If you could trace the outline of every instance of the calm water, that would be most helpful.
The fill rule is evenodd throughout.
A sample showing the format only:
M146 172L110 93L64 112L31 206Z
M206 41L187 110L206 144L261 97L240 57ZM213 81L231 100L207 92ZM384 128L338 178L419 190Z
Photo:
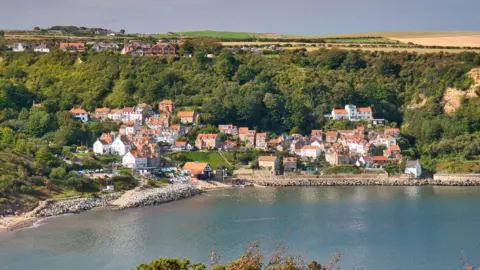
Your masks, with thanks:
M308 187L302 188L257 189L249 188L218 191L186 200L158 206L122 211L95 211L43 220L41 227L0 234L0 269L129 269L144 261L166 256L187 257L195 261L208 261L213 246L224 263L237 257L254 241L258 240L263 250L269 255L279 244L287 244L290 252L303 255L307 259L315 259L326 263L334 253L342 253L342 261L337 265L344 269L463 269L460 258L464 256L472 263L480 263L480 188L417 187Z

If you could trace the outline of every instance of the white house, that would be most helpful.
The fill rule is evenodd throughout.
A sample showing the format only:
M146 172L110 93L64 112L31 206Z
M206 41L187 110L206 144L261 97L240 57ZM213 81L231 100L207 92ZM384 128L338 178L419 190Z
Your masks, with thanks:
M87 122L88 120L88 113L84 110L80 108L72 108L70 111L71 114L77 119L81 120L83 122Z
M129 122L129 121L133 119L131 119L131 115L135 113L135 107L124 107L122 113L122 121L125 123Z
M51 49L49 45L48 45L44 42L42 42L41 45L38 46L34 48L34 52L50 53Z
M397 144L397 142L395 138L389 135L377 135L377 137L369 141L376 146L380 145L384 145L388 147Z
M112 143L110 149L110 151L112 154L124 156L125 155L129 152L131 148L131 144L128 141L126 137L122 136L117 136Z
M413 175L417 178L421 176L422 172L421 166L418 160L409 160L411 161L407 161L405 168L405 173L407 174L411 174Z
M311 145L306 145L301 148L296 150L297 155L308 158L317 159L321 154L321 149L319 146Z
M123 114L123 110L121 109L112 109L108 114L107 118L108 118L115 121L121 121L122 119Z
M29 48L29 47L30 46L25 43L14 43L12 48L13 52L22 52Z
M111 144L110 144L104 140L98 139L97 140L93 145L93 149L94 153L98 155L109 154L110 152L110 150Z
M147 168L147 157L144 152L138 151L129 151L122 159L122 165L128 168L135 169L142 169Z
M331 115L327 117L329 117L338 120L346 119L352 121L368 120L372 120L373 118L372 111L370 107L360 107L358 108L354 105L348 104L350 105L345 105L345 109L333 109Z
M139 121L132 121L134 120L127 122L125 129L125 134L128 135L133 135L140 130L141 126Z

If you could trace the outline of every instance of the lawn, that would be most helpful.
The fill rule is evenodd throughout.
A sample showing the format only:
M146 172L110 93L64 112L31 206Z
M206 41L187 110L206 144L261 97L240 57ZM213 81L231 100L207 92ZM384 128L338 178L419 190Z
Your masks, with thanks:
M184 152L174 153L170 155L171 159L177 162L191 161L206 162L214 169L218 167L225 167L231 170L232 166L226 162L218 152L214 151L208 152L193 151L191 152Z

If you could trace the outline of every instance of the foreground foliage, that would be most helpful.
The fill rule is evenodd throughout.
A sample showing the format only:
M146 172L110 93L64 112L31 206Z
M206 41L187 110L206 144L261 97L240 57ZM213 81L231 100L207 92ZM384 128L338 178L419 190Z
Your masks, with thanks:
M322 265L315 261L305 264L303 258L299 256L285 255L286 249L285 245L276 250L266 264L264 261L263 255L259 248L258 243L253 243L248 249L240 258L228 264L224 265L218 264L218 258L214 250L212 253L212 261L208 269L217 270L301 270L331 270L340 259L339 255L334 256L329 264ZM189 260L184 259L180 260L171 258L164 258L160 259L154 260L149 263L144 263L138 266L135 270L204 270L208 268L203 264L191 264Z

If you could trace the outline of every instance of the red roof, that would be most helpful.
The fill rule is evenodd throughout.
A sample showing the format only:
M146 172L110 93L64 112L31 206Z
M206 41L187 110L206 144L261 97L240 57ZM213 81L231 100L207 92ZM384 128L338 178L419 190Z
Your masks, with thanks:
M110 112L110 108L105 107L103 108L96 108L95 111L97 113L106 113Z
M218 134L198 134L197 139L204 140L213 140L217 138Z
M275 156L259 156L258 160L261 161L273 161L277 160L277 157Z
M392 151L400 151L400 149L398 145L391 145L389 150Z
M338 136L338 132L334 131L328 131L326 135L328 137L337 137Z
M110 113L112 114L117 113L119 113L123 112L123 109L111 109Z
M62 43L64 42L60 43L60 49L71 48L73 47L74 48L84 49L85 47L84 43Z
M177 142L179 141L175 142L175 146L186 146L187 142Z
M301 148L302 149L309 149L314 150L320 147L313 145L306 145Z
M240 127L239 129L239 133L242 134L247 133L249 131L248 127Z
M287 162L296 162L297 160L297 158L293 157L286 157L283 159L284 163Z
M136 107L124 107L123 110L123 112L127 113L134 112L135 108Z
M266 139L267 135L267 133L257 133L256 136L257 139Z
M181 111L177 113L177 116L180 117L193 117L195 113L195 111Z
M70 111L70 113L75 114L87 114L87 113L84 109L80 108L72 108Z
M337 114L348 114L347 110L343 109L334 109L334 112Z
M165 105L172 105L175 103L171 100L162 100L160 103L160 104Z
M229 140L227 140L222 143L225 145L227 145L236 146L236 142Z
M358 108L356 109L360 112L372 112L371 108L367 107L362 107L364 108Z
M199 174L204 171L204 170L208 165L208 163L198 162L186 162L183 167L184 170L188 170L192 173L195 174Z
M384 156L372 156L372 160L375 161L388 161L388 158Z

